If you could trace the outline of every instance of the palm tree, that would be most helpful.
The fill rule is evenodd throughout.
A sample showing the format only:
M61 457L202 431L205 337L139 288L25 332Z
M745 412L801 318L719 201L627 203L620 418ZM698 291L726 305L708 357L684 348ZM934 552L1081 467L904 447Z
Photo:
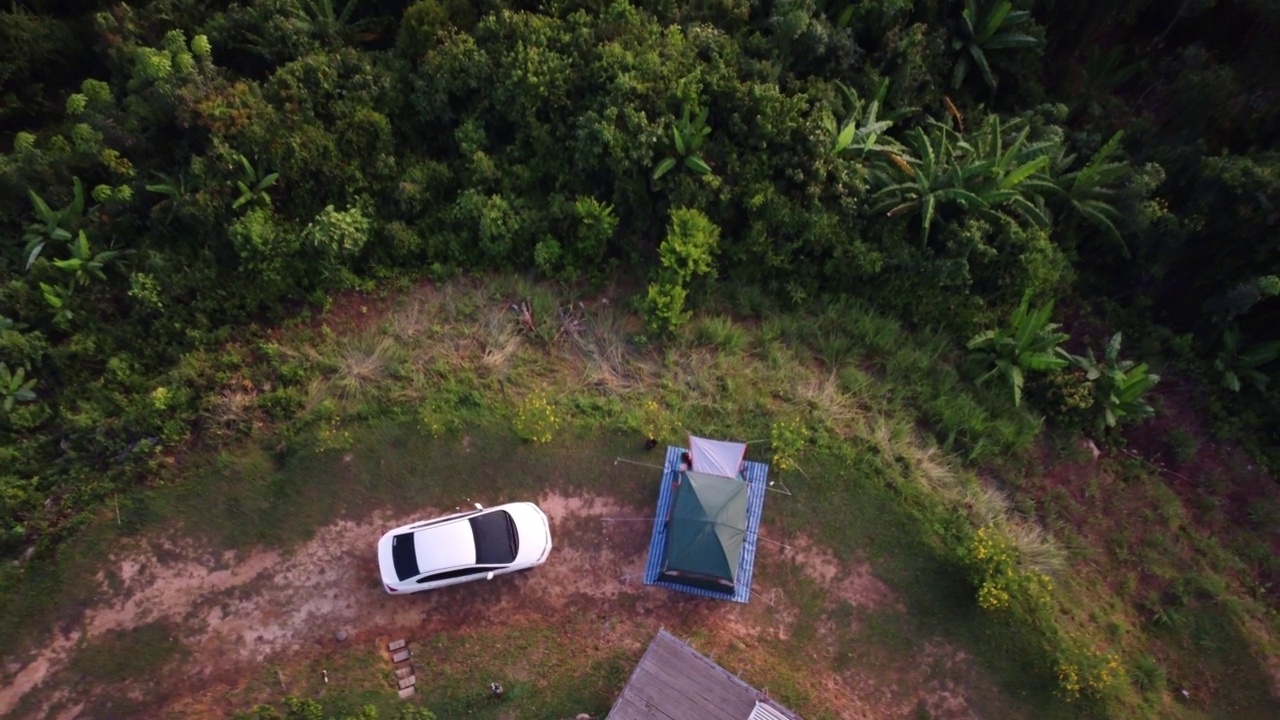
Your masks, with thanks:
M341 41L354 42L362 42L376 38L377 34L366 30L369 23L365 20L352 23L351 17L358 4L358 0L347 0L340 9L334 0L302 0L294 12L297 18L308 25L314 33L326 42L335 44Z

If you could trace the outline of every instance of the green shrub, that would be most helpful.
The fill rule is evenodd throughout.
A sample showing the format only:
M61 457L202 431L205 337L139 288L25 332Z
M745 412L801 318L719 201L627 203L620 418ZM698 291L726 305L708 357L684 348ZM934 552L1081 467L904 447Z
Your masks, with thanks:
M695 278L715 272L713 254L718 250L720 229L699 210L683 208L672 211L668 232L659 249L660 267L655 281L650 284L643 305L649 329L658 334L670 333L684 324L692 314L685 307L689 285Z
M1153 656L1144 654L1134 658L1130 665L1129 676L1132 682L1144 692L1154 695L1159 695L1165 690L1167 674L1164 668Z

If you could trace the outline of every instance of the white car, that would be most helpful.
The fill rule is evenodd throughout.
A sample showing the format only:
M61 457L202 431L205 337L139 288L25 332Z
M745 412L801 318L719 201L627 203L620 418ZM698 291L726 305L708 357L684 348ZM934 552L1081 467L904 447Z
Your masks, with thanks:
M399 527L384 534L378 543L378 558L382 581L389 594L402 594L429 590L531 568L544 563L552 547L548 518L536 505L526 502L517 502L486 509L477 504L475 510Z

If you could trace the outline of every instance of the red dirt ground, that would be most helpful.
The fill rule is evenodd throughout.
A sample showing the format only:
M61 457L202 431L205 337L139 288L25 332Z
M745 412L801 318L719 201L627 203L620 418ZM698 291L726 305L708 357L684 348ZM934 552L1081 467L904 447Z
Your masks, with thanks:
M553 522L556 547L545 566L517 576L406 597L385 595L368 554L382 530L411 518L377 514L357 522L339 521L319 529L311 540L290 551L264 549L244 554L211 552L186 541L154 537L120 547L97 579L102 593L74 624L48 633L34 650L5 657L0 716L18 710L14 718L74 717L92 706L107 689L80 682L63 672L80 646L109 632L155 621L166 622L198 661L168 668L164 691L132 689L144 708L134 717L225 717L245 707L224 707L227 694L246 687L268 664L297 667L312 659L396 635L420 640L466 627L565 626L587 614L603 619L624 618L644 631L624 640L638 645L659 627L703 638L704 650L725 656L731 670L759 678L770 677L769 639L788 637L801 611L789 598L785 578L800 573L824 590L829 607L844 603L861 610L898 607L892 592L865 564L839 562L832 554L802 538L788 538L791 551L765 544L759 557L753 600L749 605L705 601L641 584L649 528L646 523L603 521L644 514L605 497L567 497L552 493L539 500ZM810 650L812 711L823 711L842 718L906 717L925 708L932 718L977 718L974 692L990 697L996 690L966 654L942 641L926 640L922 657L834 671L834 641L828 636ZM344 644L334 638L339 628L350 633Z

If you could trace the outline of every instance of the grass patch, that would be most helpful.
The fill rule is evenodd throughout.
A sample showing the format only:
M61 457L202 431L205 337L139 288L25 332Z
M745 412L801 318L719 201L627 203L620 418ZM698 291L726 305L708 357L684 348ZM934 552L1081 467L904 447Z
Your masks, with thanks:
M596 623L585 620L566 628L531 627L508 629L479 629L458 633L440 634L426 641L424 651L434 657L447 659L419 678L418 688L424 703L439 717L507 718L512 717L548 718L573 717L580 713L603 717L640 656L635 651L592 643L586 648L581 639ZM503 697L495 697L488 688L492 681L504 685Z
M174 635L174 629L163 623L149 623L126 630L114 631L89 643L78 651L68 667L70 673L92 682L115 683L154 677L163 669L189 655L189 651Z
M121 497L119 515L93 526L39 573L0 569L0 639L17 639L36 619L73 618L89 593L76 590L99 550L122 534L168 524L181 526L219 548L296 544L326 522L389 507L454 507L472 499L489 504L546 489L603 491L639 505L651 503L652 477L608 463L614 456L633 454L646 436L678 444L687 432L757 440L786 435L799 470L777 474L796 494L771 497L767 522L781 532L807 535L844 559L867 558L906 605L898 614L866 618L824 608L817 592L797 592L806 616L780 654L801 657L802 646L822 640L817 617L851 628L837 639L846 664L865 646L892 656L935 636L964 647L998 678L1006 696L986 700L996 708L1025 702L1045 718L1103 715L1109 708L1065 704L1054 694L1061 658L1046 654L1040 628L979 608L960 553L975 527L992 527L1017 548L1017 567L1061 577L1051 629L1080 648L1120 648L1131 669L1112 714L1149 715L1170 692L1132 670L1142 654L1161 658L1171 687L1189 672L1187 661L1203 641L1178 644L1201 626L1195 592L1170 607L1184 618L1164 640L1136 632L1122 600L1107 593L1092 564L1149 561L1157 600L1167 585L1184 575L1189 514L1174 494L1150 490L1139 519L1159 529L1140 543L1111 542L1101 553L1075 535L1077 522L1118 493L1146 487L1146 470L1127 471L1123 485L1055 486L1015 501L975 473L978 467L1016 488L1036 472L1028 451L1040 428L1039 418L967 383L955 342L939 334L915 333L856 304L840 304L814 314L771 315L752 328L719 316L697 318L685 335L661 349L636 346L637 319L603 303L562 307L560 296L519 283L449 285L412 298L355 337L299 330L278 340L284 388L308 388L306 407L267 434L182 459L193 471L183 483ZM475 661L475 678L459 667L458 686L431 690L443 709L501 717L472 681L483 674L508 673L511 703L538 716L577 704L599 708L605 682L634 658L606 653L582 659L585 681L570 675L544 686L512 667ZM522 401L545 396L559 421L535 443L520 443L515 425ZM1223 658L1203 677L1220 683L1252 647L1243 640L1207 649ZM476 628L487 639L547 648L546 663L572 665L552 636L522 638ZM1265 696L1250 689L1239 701L1265 708ZM809 692L800 672L790 680L796 699ZM765 441L752 445L753 457L767 460L773 450ZM1151 591L1146 580L1127 584L1127 595ZM1221 601L1235 599L1229 582L1213 594ZM37 594L60 598L52 610L35 601ZM1236 627L1258 615L1232 611ZM1253 522L1267 528L1272 520L1264 509ZM1037 514L1048 520L1052 537L1037 524Z
M379 718L396 718L398 710L404 706L395 691L394 677L383 657L372 649L355 648L329 654L292 667L267 666L249 683L225 699L226 705L243 708L268 705L284 711L283 703L256 703L253 698L275 698L282 694L303 699L315 698L322 704L327 717L360 717L358 713L365 707L374 706ZM244 712L245 717L254 718L253 712ZM330 681L323 681L326 672Z

